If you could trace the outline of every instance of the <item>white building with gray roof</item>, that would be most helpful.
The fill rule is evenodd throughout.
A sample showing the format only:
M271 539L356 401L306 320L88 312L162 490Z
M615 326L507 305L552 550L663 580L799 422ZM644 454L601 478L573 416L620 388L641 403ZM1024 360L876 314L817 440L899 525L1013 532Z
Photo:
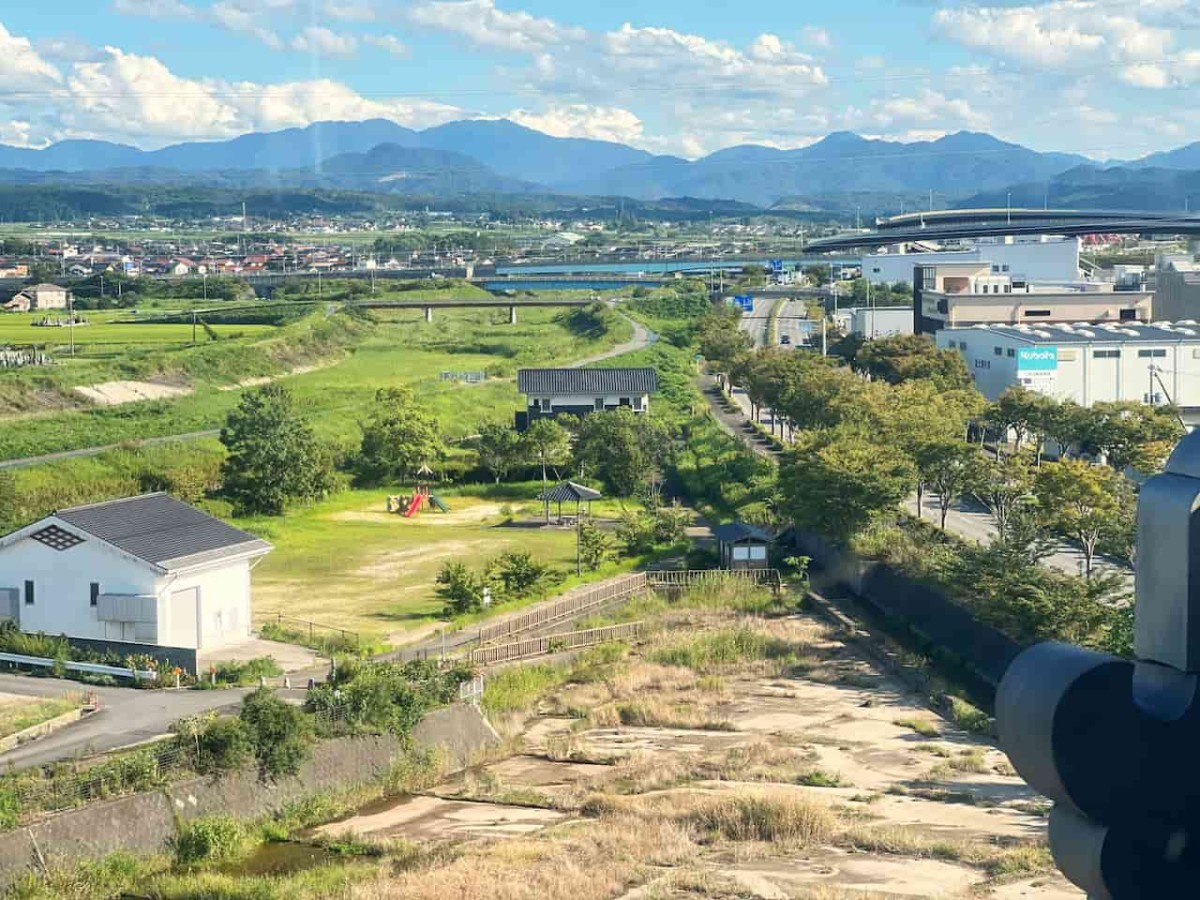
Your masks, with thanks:
M21 630L93 640L209 650L244 641L251 635L251 568L273 548L261 540L166 494L157 493L61 510L0 539L0 618L14 622Z
M1177 322L989 325L944 329L935 334L938 347L959 350L980 392L993 401L1008 387L1018 385L1088 407L1103 400L1178 405L1187 421L1200 420L1200 324L1190 319Z

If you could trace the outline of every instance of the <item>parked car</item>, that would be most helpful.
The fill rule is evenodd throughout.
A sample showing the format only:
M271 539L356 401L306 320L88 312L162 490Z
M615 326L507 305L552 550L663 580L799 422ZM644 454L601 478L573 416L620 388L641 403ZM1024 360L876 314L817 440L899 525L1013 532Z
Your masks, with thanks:
M780 345L791 345L791 339L790 335L785 334L780 337Z

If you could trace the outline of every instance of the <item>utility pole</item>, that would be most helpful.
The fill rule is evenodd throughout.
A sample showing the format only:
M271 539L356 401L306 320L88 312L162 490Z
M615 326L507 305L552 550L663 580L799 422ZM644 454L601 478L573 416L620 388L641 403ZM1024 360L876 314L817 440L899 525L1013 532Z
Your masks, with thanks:
M1008 190L1007 195L1007 224L1011 225L1012 221L1011 217L1012 209L1012 192Z
M197 313L193 308L192 313L192 346L196 345L197 341Z
M827 317L823 315L821 325L822 323L821 337L822 357L827 356Z
M577 567L577 576L582 576L582 570L581 544L582 540L582 518L577 509L576 522L576 541L577 557L576 561Z
M75 352L74 336L73 294L69 291L67 292L68 306L68 322L70 350L70 356L73 357Z

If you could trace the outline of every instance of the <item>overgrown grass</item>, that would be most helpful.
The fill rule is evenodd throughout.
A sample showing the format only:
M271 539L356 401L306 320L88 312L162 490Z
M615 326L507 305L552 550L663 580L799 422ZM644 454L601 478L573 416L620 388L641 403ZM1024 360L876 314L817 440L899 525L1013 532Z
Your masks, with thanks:
M0 704L0 737L5 737L43 723L71 711L82 707L83 699L81 695L70 695L59 698L19 701Z

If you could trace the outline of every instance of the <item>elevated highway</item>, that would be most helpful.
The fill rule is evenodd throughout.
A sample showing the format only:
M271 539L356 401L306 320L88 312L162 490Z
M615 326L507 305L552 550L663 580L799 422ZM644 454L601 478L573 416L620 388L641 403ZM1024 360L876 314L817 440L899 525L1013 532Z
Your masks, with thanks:
M1200 217L1180 216L1130 219L1103 219L1092 217L1069 223L1040 221L928 225L921 227L892 228L841 235L813 240L805 248L811 252L844 252L859 248L869 248L902 243L951 240L976 237L1033 236L1048 234L1071 236L1083 236L1097 234L1125 234L1200 237Z
M1063 225L1103 221L1146 221L1178 218L1178 214L1135 211L1011 208L995 208L953 209L916 212L887 217L878 217L875 221L876 231L903 230L930 226L953 225L1031 223Z

